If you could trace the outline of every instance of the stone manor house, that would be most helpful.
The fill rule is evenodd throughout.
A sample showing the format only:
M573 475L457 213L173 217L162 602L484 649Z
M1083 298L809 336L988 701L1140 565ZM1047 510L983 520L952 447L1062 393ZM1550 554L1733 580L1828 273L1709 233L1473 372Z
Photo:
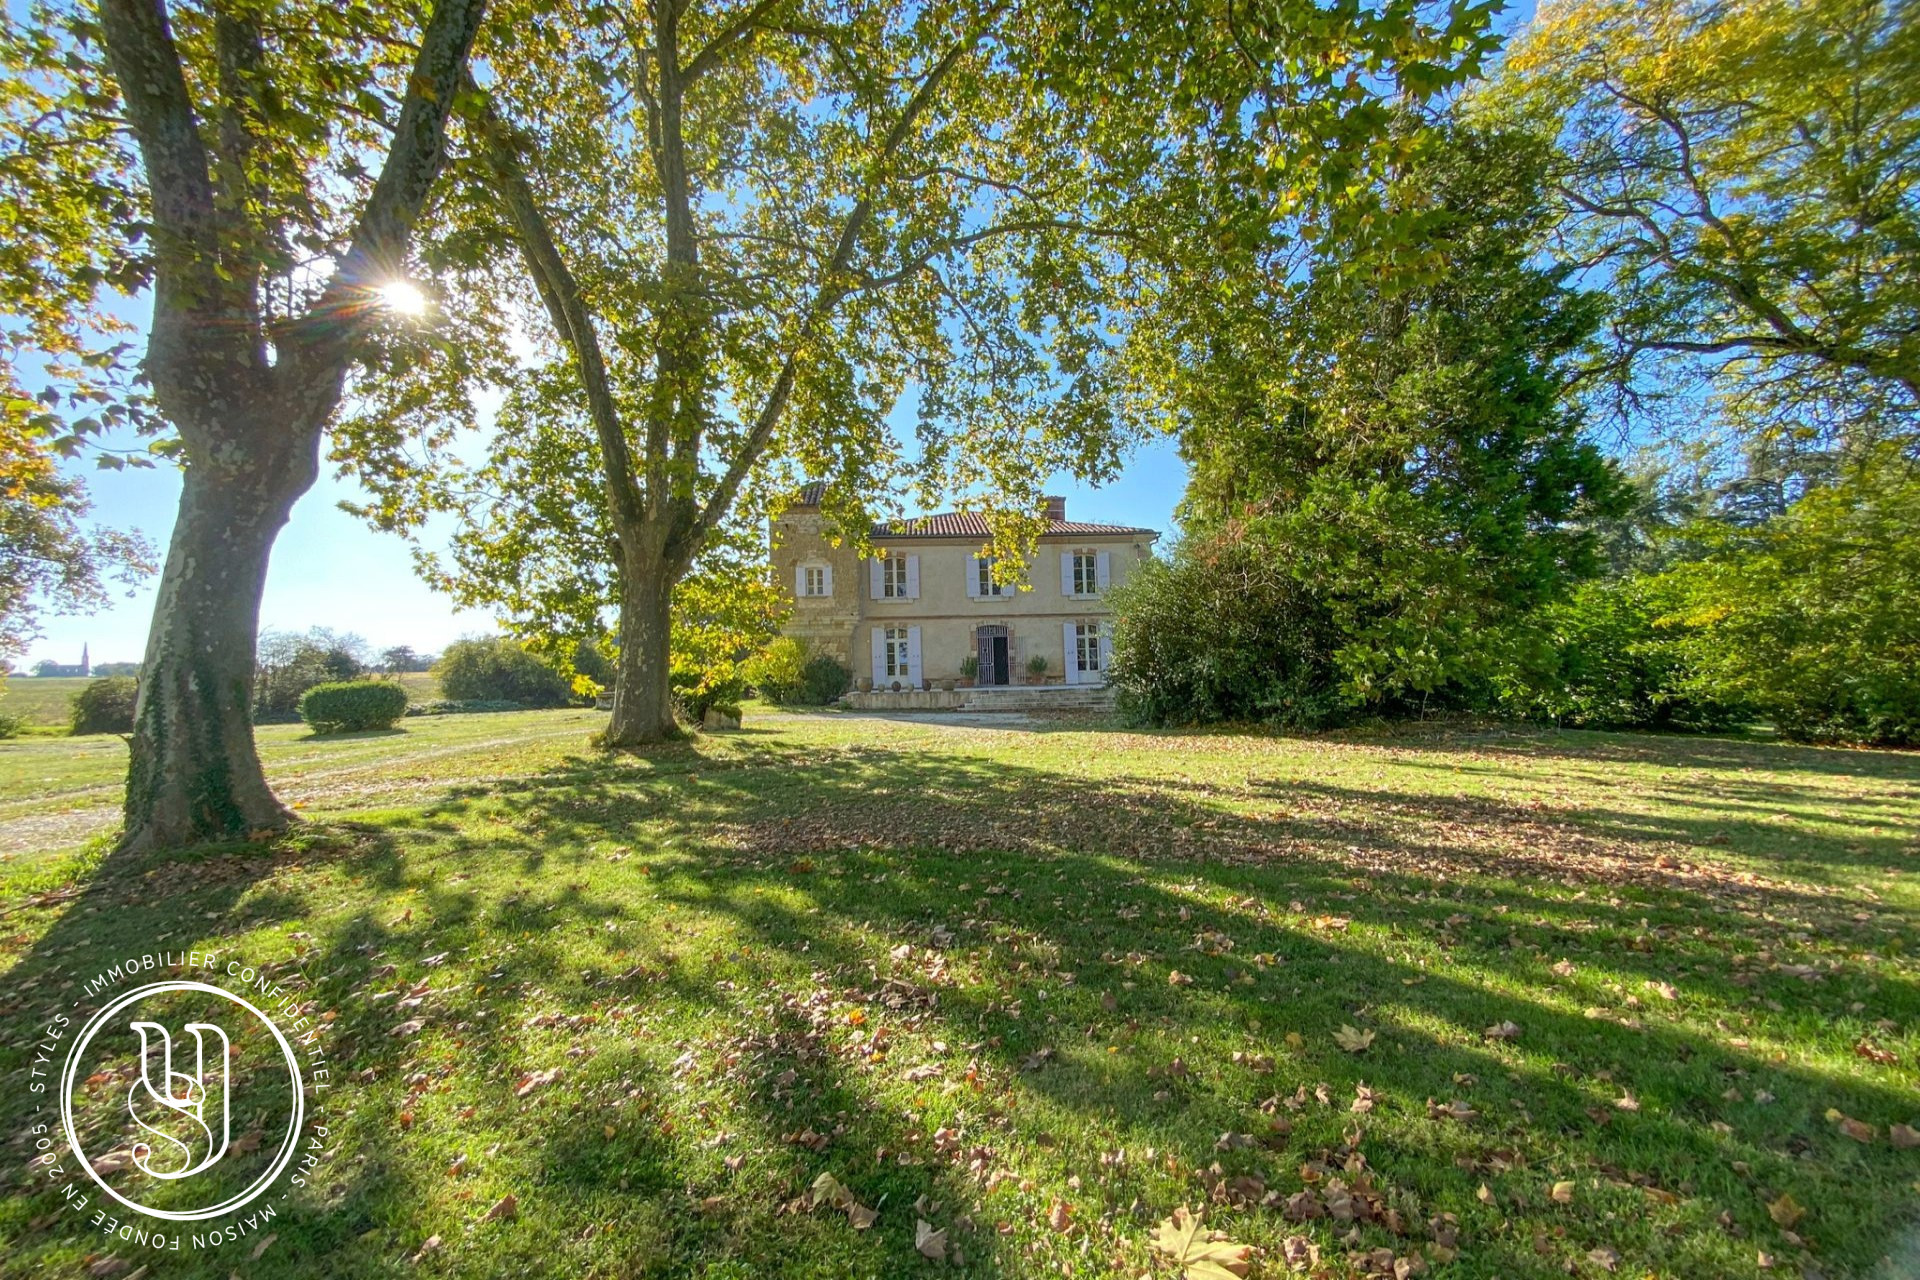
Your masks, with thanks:
M964 678L963 660L973 657L977 687L1031 684L1103 685L1111 641L1107 593L1150 555L1157 532L1137 527L1069 521L1062 498L1047 498L1047 524L1035 558L1024 565L1023 588L994 582L985 520L973 512L944 513L873 526L873 556L860 558L850 544L834 546L819 505L820 486L803 489L801 500L771 522L771 555L776 578L793 596L794 608L785 632L848 665L860 690L914 690L950 686ZM1028 665L1040 657L1047 663L1044 676L1033 676Z

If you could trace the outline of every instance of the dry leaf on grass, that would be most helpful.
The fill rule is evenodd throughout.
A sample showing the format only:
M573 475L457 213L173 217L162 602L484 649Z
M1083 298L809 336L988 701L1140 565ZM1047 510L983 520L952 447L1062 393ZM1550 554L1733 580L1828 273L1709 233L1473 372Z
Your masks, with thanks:
M947 1253L946 1232L942 1229L937 1230L924 1220L916 1220L915 1239L916 1250L924 1256L934 1261L943 1261Z
M1805 1211L1790 1194L1783 1194L1776 1200L1769 1202L1767 1206L1769 1215L1775 1223L1784 1228L1792 1229L1804 1215Z
M530 1073L522 1078L515 1087L515 1097L524 1097L557 1079L561 1073L558 1067Z
M1349 1025L1344 1025L1335 1032L1333 1037L1340 1048L1347 1052L1356 1054L1366 1051L1374 1041L1376 1034L1373 1030L1361 1030Z
M1153 1247L1170 1256L1183 1269L1186 1280L1239 1280L1248 1274L1250 1247L1228 1241L1202 1238L1200 1220L1182 1206L1158 1226L1151 1240Z
M482 1217L482 1221L511 1220L517 1216L517 1198L513 1193L508 1193L495 1203Z

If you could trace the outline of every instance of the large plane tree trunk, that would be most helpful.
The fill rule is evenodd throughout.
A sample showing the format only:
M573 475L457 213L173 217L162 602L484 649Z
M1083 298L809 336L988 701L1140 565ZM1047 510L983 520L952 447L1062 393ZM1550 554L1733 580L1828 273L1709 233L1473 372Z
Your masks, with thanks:
M615 688L610 721L603 740L608 747L630 747L661 743L678 735L670 684L670 629L673 576L667 564L658 556L640 556L623 563Z
M262 306L263 283L307 230L295 221L262 224L255 215L281 205L255 188L277 141L259 128L274 55L262 15L251 6L213 5L216 74L191 77L166 4L155 0L99 0L100 31L126 123L138 146L150 204L154 313L144 362L157 405L179 431L187 457L183 492L149 637L131 744L123 849L166 848L278 829L291 819L267 787L251 735L250 708L260 602L273 540L317 475L319 436L335 408L371 312L370 292L404 267L410 236L444 160L446 118L463 76L486 0L435 0L426 19L386 157L324 289L299 318L271 318ZM289 153L278 158L308 164L311 156Z
M258 437L240 462L190 456L142 668L125 805L125 847L136 850L175 847L278 830L292 819L266 784L254 743L250 710L260 607L272 545L295 503L317 478L319 429L291 430L284 424L262 423L247 435Z

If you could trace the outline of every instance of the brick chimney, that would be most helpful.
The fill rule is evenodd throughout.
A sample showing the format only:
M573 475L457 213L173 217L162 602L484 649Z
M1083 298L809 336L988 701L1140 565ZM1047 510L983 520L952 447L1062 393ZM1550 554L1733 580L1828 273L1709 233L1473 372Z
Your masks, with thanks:
M1066 518L1066 500L1064 496L1055 496L1049 495L1044 498L1044 512L1047 520L1057 522L1064 522Z

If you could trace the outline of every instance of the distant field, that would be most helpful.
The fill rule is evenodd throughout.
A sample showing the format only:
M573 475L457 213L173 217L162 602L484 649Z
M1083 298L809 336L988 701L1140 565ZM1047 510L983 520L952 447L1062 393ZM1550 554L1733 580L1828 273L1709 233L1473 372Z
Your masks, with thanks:
M63 726L69 723L71 699L78 690L91 681L80 677L39 677L14 675L0 685L0 714L21 715L30 726ZM409 673L395 677L406 690L410 700L418 702L433 700L439 696L437 678L430 673Z
M71 700L74 694L91 681L80 677L38 677L13 675L0 685L0 714L22 716L29 725L64 725L69 722Z

